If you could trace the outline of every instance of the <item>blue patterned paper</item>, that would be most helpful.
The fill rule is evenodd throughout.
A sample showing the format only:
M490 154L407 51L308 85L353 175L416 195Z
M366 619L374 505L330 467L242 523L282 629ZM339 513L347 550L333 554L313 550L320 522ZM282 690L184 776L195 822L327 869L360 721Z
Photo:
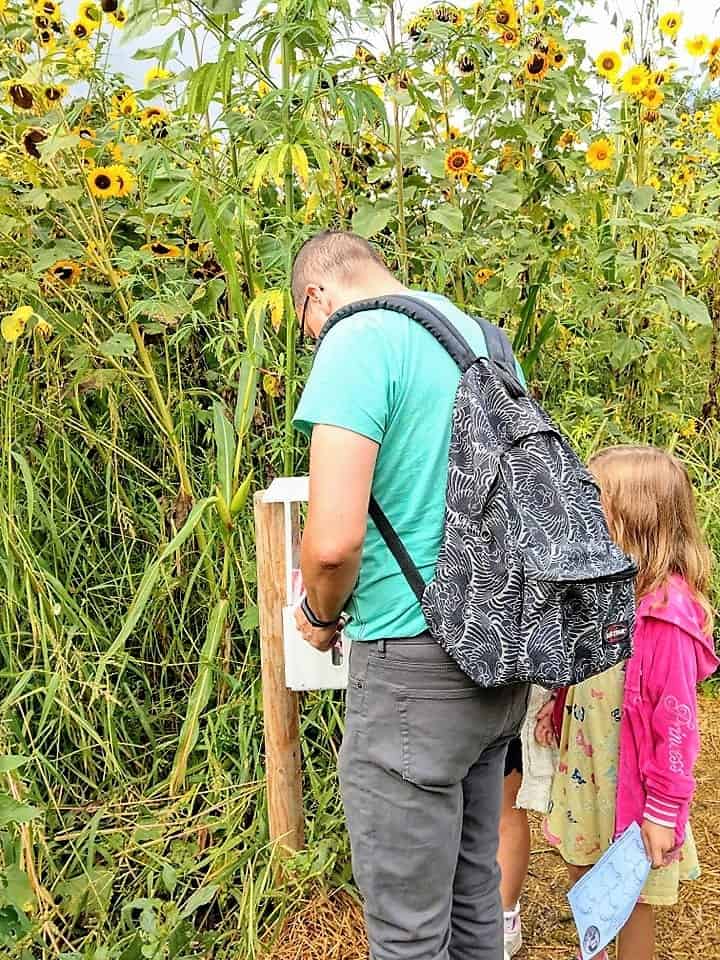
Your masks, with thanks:
M643 844L640 827L634 822L611 846L588 873L579 880L567 894L578 931L583 960L591 960L613 941L628 919L637 902L649 874L650 866Z

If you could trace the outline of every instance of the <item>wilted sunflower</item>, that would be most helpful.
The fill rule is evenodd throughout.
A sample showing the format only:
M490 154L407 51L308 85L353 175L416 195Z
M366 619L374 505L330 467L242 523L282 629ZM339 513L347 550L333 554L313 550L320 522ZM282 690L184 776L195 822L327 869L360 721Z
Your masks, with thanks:
M135 178L129 169L124 164L115 164L107 168L114 180L115 184L115 196L120 197L126 196L133 192L135 185Z
M452 5L446 4L440 4L432 9L432 16L439 22L457 25L462 22L462 12Z
M101 199L106 199L111 198L117 195L117 182L112 172L112 168L100 166L90 171L87 177L87 181L92 194Z
M524 72L527 79L538 81L542 80L547 74L549 66L547 56L540 52L536 52L528 58L525 64Z
M601 138L590 145L586 153L586 160L588 164L593 170L602 171L609 169L612 165L612 161L615 151L613 144L607 138Z
M445 170L448 176L455 178L470 174L472 168L471 155L467 149L458 147L448 151L445 160Z
M38 149L39 144L47 140L48 136L46 132L39 129L34 128L26 130L23 134L22 139L23 147L28 155L36 159L40 159L41 155Z
M49 339L53 332L53 326L46 320L40 317L36 322L33 328L33 333L45 340Z
M162 259L173 259L181 256L182 251L177 245L160 241L154 241L144 245L140 249L151 254L157 258Z
M68 87L62 84L57 85L52 85L46 86L43 90L43 95L46 100L51 103L55 103L63 99L68 94Z
M33 93L29 88L22 84L11 84L8 90L8 94L14 105L19 109L27 111L31 110L35 104Z
M107 21L113 26L121 30L126 25L128 17L127 16L127 11L122 7L118 7L116 10L108 12L106 16Z
M168 117L167 111L163 108L158 106L150 106L143 109L140 114L140 120L141 126L150 129L167 121Z
M649 85L642 94L641 101L648 109L653 110L659 109L665 99L664 94L660 88L654 85Z
M710 40L706 34L700 34L686 39L685 46L688 53L692 56L698 58L703 57L708 54L710 47Z
M77 15L79 19L86 21L99 26L102 20L102 12L99 6L92 0L84 0L79 5Z
M676 37L682 25L683 19L683 14L678 11L672 11L666 13L659 18L658 25L660 33L673 39Z
M14 38L13 45L13 49L16 54L20 56L23 56L27 54L29 50L29 46L26 40L22 37Z
M62 259L57 261L49 268L48 273L50 278L68 285L73 285L77 283L81 277L82 271L81 265L74 261Z
M421 15L417 15L407 22L407 31L410 38L416 42L422 38L426 31L429 21L429 17L425 14Z
M480 268L475 272L474 279L478 286L483 286L491 279L494 274L494 271L488 268Z
M460 72L465 75L471 75L475 70L475 62L472 56L468 53L464 53L458 58L457 65Z
M81 42L86 41L90 36L93 31L93 26L86 21L77 20L70 24L69 33L74 39Z
M565 130L558 140L558 147L563 150L571 146L578 141L577 135L572 130Z
M648 85L649 79L649 71L644 65L636 65L627 70L623 76L622 81L622 88L623 92L631 96L640 97Z

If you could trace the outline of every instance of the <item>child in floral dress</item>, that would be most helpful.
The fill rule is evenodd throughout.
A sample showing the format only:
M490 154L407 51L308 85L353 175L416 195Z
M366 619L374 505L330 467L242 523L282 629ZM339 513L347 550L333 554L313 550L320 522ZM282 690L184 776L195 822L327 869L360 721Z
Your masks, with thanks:
M601 488L603 503L614 538L638 563L638 609L631 661L568 689L560 737L558 766L552 788L550 810L544 825L546 838L559 849L573 884L634 820L641 825L645 846L654 868L639 902L618 940L618 960L653 960L655 948L654 907L677 903L679 881L698 878L700 868L687 816L695 787L693 769L699 750L696 686L719 666L712 642L712 612L707 597L711 559L697 523L692 488L685 468L673 457L652 447L616 447L597 455L589 464Z

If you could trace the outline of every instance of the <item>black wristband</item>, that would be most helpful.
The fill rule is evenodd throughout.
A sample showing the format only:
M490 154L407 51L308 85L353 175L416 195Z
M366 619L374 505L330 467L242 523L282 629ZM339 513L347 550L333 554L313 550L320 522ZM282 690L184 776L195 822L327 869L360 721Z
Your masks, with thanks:
M331 620L323 621L316 616L310 607L307 597L306 595L301 602L301 609L308 621L313 627L322 629L337 625L340 615L339 615Z

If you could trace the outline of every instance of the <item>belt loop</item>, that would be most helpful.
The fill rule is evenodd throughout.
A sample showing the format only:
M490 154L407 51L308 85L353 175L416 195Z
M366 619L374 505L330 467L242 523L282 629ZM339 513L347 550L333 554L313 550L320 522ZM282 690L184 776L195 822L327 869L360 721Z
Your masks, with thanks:
M377 641L377 652L379 657L385 658L386 654L386 639L381 639Z

